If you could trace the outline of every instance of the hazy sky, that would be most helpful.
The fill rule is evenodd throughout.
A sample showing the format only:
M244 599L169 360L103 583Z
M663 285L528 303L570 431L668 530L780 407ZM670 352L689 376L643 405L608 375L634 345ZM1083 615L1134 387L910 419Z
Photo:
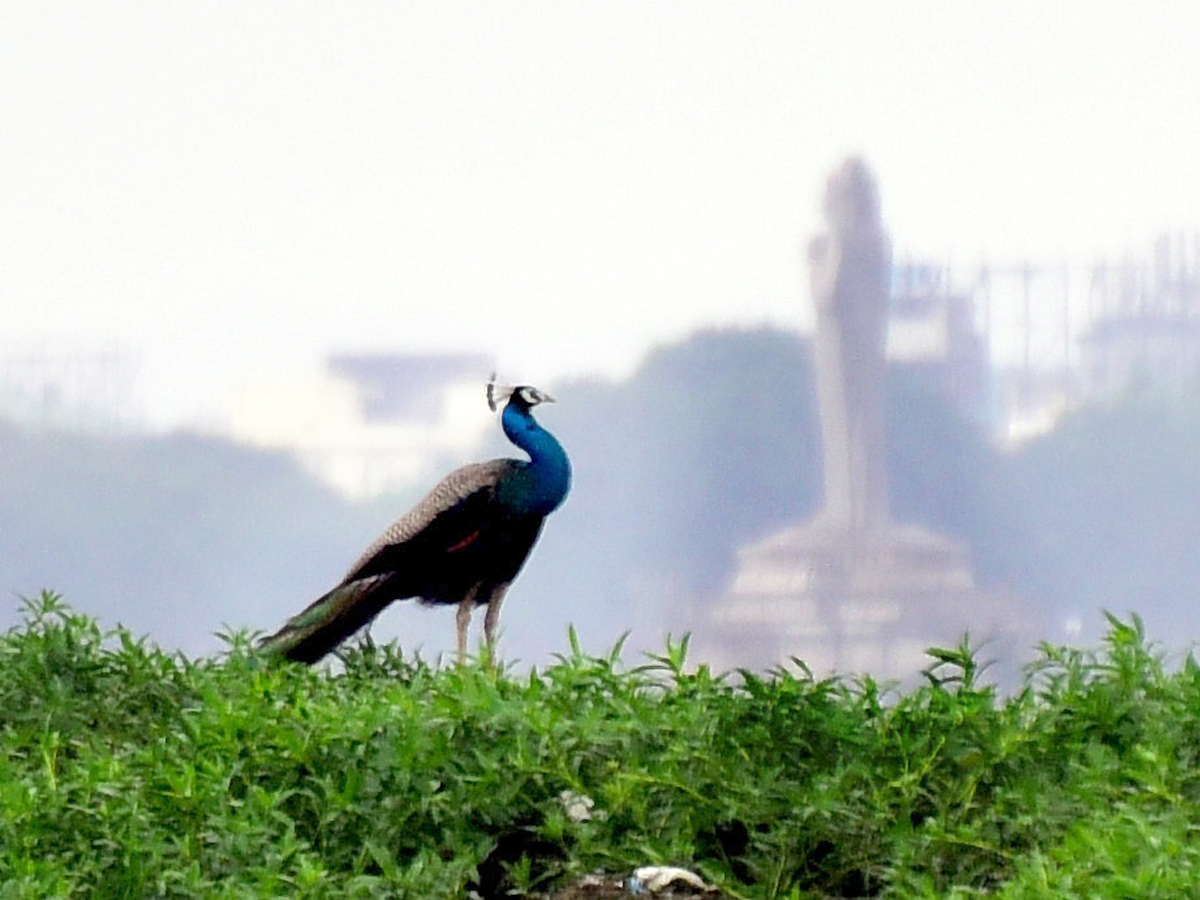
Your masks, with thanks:
M815 228L824 175L849 151L864 154L880 178L885 215L899 253L960 262L1143 252L1159 229L1200 227L1200 5L1190 2L781 2L313 3L7 2L0 9L0 347L115 339L142 356L148 412L159 421L213 410L239 380L311 366L325 349L482 350L499 359L502 375L539 382L579 372L625 373L649 344L714 322L800 324L808 301L800 248Z

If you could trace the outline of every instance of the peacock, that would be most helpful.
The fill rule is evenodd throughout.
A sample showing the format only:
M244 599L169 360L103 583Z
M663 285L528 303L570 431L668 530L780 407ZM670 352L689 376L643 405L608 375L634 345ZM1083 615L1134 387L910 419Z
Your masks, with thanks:
M554 398L533 386L499 387L493 378L487 385L487 401L493 412L506 400L500 422L507 438L530 457L526 460L503 458L465 465L449 473L412 510L397 520L368 547L340 583L287 622L261 643L261 651L300 662L313 664L377 616L394 600L414 598L423 604L456 604L457 649L460 661L465 658L469 623L474 606L485 605L484 634L489 657L493 658L496 627L504 594L522 567L540 533L545 518L563 502L571 485L571 465L561 443L532 417L533 408Z

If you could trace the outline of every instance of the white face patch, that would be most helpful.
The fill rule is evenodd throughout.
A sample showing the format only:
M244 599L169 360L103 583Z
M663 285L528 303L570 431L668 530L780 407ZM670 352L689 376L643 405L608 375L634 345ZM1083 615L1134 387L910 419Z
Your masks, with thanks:
M520 395L522 400L530 407L546 402L553 402L553 398L548 394L534 387L526 386L520 389Z

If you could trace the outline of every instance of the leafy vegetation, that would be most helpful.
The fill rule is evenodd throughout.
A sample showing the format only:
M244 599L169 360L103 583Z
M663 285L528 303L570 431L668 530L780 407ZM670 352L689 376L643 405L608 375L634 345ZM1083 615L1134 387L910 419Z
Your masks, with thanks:
M686 640L633 668L622 664L619 646L602 658L572 648L546 669L519 675L478 666L435 668L390 646L352 649L337 672L263 663L239 635L221 658L192 660L163 652L121 630L108 633L52 595L26 604L25 622L0 639L0 897L439 897L529 895L595 870L620 873L645 863L687 864L734 896L752 898L883 897L1174 898L1192 894L1200 868L1200 668L1189 659L1173 669L1147 641L1139 619L1114 619L1098 652L1044 645L1021 690L1002 698L982 678L981 665L968 645L933 650L923 686L900 693L868 680L814 680L801 664L764 676L725 678L686 664ZM572 816L584 796L591 799L590 817Z

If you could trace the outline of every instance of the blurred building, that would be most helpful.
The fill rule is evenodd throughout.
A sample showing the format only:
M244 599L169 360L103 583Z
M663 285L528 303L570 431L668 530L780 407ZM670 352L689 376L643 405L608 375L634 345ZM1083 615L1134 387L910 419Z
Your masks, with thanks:
M487 356L474 354L373 354L338 354L327 358L325 372L308 380L256 385L242 392L231 417L231 437L244 443L291 452L311 474L346 496L361 499L392 491L403 491L434 476L449 461L456 462L478 442L492 421L485 403L485 382L493 364Z
M1108 400L1130 391L1146 389L1174 391L1200 380L1200 235L1186 236L1163 236L1156 242L1152 259L1094 268L1090 289L1091 324L1081 339L1083 390L1089 399Z
M988 350L976 324L976 306L973 289L951 284L947 268L928 264L909 263L893 266L887 337L886 356L889 367L905 369L925 389L946 398L973 420L982 421L988 416Z

